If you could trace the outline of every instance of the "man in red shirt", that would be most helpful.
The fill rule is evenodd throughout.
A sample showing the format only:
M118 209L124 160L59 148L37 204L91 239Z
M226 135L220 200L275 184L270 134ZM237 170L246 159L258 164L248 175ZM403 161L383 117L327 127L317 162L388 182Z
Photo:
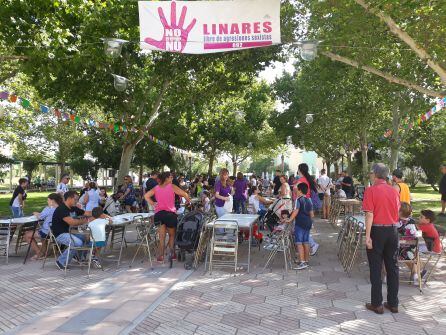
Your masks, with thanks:
M382 280L381 278L383 260L384 262L387 274L387 302L383 305L393 313L398 313L399 272L397 256L398 256L398 245L399 241L397 229L397 224L399 220L399 209L400 205L399 194L394 188L386 183L386 179L389 174L389 170L383 163L373 164L371 175L371 180L373 185L365 190L363 204L363 210L366 214L365 218L366 230L366 243L368 262L369 262L371 287L371 303L366 303L366 308L378 314L383 314Z

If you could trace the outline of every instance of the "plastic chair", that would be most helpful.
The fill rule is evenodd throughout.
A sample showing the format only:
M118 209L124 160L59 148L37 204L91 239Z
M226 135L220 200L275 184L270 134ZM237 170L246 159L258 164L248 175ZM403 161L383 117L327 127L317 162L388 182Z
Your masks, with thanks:
M234 267L235 273L237 270L239 235L239 229L237 221L231 220L215 220L213 226L212 237L210 243L210 250L209 271L211 275L214 266L227 267ZM216 255L218 257L225 257L232 258L234 261L218 260L215 259Z

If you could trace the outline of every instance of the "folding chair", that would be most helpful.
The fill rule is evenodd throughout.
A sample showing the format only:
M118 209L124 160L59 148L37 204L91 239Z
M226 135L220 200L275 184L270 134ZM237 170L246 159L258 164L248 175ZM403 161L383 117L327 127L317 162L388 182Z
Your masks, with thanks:
M239 235L239 229L237 221L231 220L215 220L213 226L212 237L210 243L210 250L209 271L211 275L214 266L227 267L234 267L235 273L237 270L238 253ZM221 259L216 261L215 256L220 257L232 258L233 262Z
M16 256L18 254L18 250L26 245L28 248L29 244L24 240L24 235L29 231L33 231L34 233L37 227L37 223L35 222L29 222L31 223L26 223L21 225L18 227L18 231L16 243L15 248L15 252Z
M420 254L428 259L423 260L424 264L422 272L426 271L424 278L424 284L426 284L431 277L435 270L438 264L441 259L446 253L446 247L445 243L446 239L446 231L442 226L435 226L440 236L440 241L442 248L440 253L437 253L430 251L422 253Z
M10 243L15 231L15 226L11 225L10 221L9 223L0 223L0 252L2 256L5 256L6 260L6 264L8 264L9 258L9 253Z
M270 252L264 267L263 270L264 270L271 264L275 257L278 252L282 252L284 257L284 261L285 271L288 272L288 268L292 268L292 262L291 251L293 247L293 238L291 235L293 224L286 224L282 232L280 232L274 242L270 244L273 247L269 248Z
M152 247L156 248L157 240L156 236L157 236L156 230L155 226L151 220L139 220L136 224L137 239L136 244L137 242L138 246L136 250L131 263L129 267L132 267L136 257L138 254L140 249L142 248L144 252L148 257L150 264L151 270L153 267L152 258L150 248ZM143 260L140 261L143 262Z
M398 261L399 264L406 264L410 265L410 279L406 281L400 279L400 282L405 282L412 283L412 279L415 272L418 278L418 286L421 293L422 291L421 265L419 251L419 239L415 237L410 239L400 239L399 244L400 246L399 251L401 253L406 253L409 249L413 254L413 258L405 260L406 256L407 255L399 254Z
M71 238L68 247L67 245L68 254L73 251L77 253L78 261L78 266L82 267L84 266L88 266L88 270L87 273L89 277L90 274L91 264L95 242L91 231L87 226L83 231L77 230L79 231L73 232L74 228L70 227L69 233ZM84 242L82 246L77 247L72 244L74 244L73 235L84 235ZM67 257L67 261L64 265L64 276L66 277L68 267L68 263L69 257ZM87 251L87 258L86 260L83 254Z
M42 269L44 269L50 248L51 247L52 249L55 260L55 262L62 252L62 250L61 246L57 243L56 238L53 233L51 229L50 229L45 241L46 241L46 246L45 255L43 260Z
M345 251L346 245L349 241L351 237L351 229L352 229L355 222L355 220L353 217L349 216L350 217L345 218L344 222L338 234L337 242L339 246L338 249L338 255L341 260L343 254Z
M193 266L194 269L197 269L200 261L202 261L204 257L206 257L207 246L208 246L210 240L211 234L211 230L207 226L208 223L216 220L218 218L214 215L216 214L208 213L203 215L205 216L204 217L202 227L200 234L200 236L197 248L195 252Z
M352 268L355 263L358 253L362 245L362 241L364 234L364 226L355 220L356 221L353 225L353 229L351 230L352 234L349 243L347 247L347 251L344 255L343 265L347 274L350 274Z
M341 212L341 205L338 197L334 196L332 196L329 216L329 220L330 224L334 227L337 227L338 220Z

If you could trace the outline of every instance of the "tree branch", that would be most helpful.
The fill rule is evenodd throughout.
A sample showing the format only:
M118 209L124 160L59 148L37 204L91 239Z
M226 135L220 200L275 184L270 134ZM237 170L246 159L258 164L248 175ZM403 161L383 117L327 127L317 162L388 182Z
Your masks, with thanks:
M158 96L153 106L150 120L148 122L144 127L148 128L153 125L153 124L159 115L159 111L163 98L164 95L169 85L169 80L165 79L159 95Z
M0 55L0 61L4 61L17 60L27 60L30 59L26 56L18 56L20 55L14 56L10 56Z
M388 73L386 73L373 67L366 65L362 65L358 62L342 56L333 53L328 51L322 51L321 54L333 60L338 61L343 63L376 75L381 77L392 83L398 84L420 92L429 96L441 98L443 96L441 92L439 92L425 88L410 81L400 78L394 76Z
M376 16L387 25L391 32L395 35L402 41L410 47L417 55L421 60L425 61L432 70L439 75L444 85L446 85L446 69L442 68L440 64L434 61L430 55L425 49L418 45L416 41L412 37L399 27L395 21L388 15L381 11L373 8L364 0L354 0L357 4L363 7L367 12Z

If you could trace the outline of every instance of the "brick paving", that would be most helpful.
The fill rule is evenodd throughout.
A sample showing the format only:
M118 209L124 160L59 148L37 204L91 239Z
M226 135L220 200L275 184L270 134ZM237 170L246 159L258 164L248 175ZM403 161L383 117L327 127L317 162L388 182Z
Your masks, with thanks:
M202 335L221 334L253 335L330 334L446 334L446 263L442 263L434 278L421 294L416 287L402 283L400 290L400 314L392 314L388 311L383 315L377 315L366 310L364 305L370 298L370 289L367 264L363 253L361 261L356 265L350 277L344 272L337 259L336 250L336 231L325 222L317 221L315 237L321 245L320 251L310 262L311 268L300 272L294 271L284 272L280 256L275 262L272 270L263 272L262 267L268 254L264 251L253 250L253 271L249 274L243 272L236 275L223 271L216 271L211 275L203 273L203 269L196 271L184 282L174 285L168 298L159 304L152 314L145 319L130 332L134 335L147 334L158 335L163 334L169 323L154 326L153 317L173 305L187 313L182 320L186 322L187 327L180 329L172 325L170 334L198 334ZM200 300L200 306L195 308L189 304L186 308L184 304L188 298ZM173 309L170 321L179 322L177 313Z
M446 265L443 261L433 279L421 294L416 287L406 284L400 284L400 313L377 315L366 310L363 304L369 300L370 290L367 265L364 260L355 266L351 277L345 273L336 258L336 231L325 222L317 221L314 237L321 245L320 252L310 260L311 267L305 270L284 272L282 259L278 256L271 269L262 272L268 252L253 248L253 265L251 273L241 272L236 275L223 271L214 271L212 275L204 274L203 267L192 273L185 271L180 263L175 263L173 271L161 266L152 271L147 271L147 264L138 264L137 269L129 269L125 261L118 272L113 262L105 271L94 269L89 279L85 270L72 269L65 279L51 262L43 272L39 262L30 262L25 265L21 264L22 259L13 258L8 266L0 263L0 278L3 288L0 294L0 333L11 330L16 334L129 334L171 335L182 334L219 335L234 334L238 335L345 334L446 334Z

